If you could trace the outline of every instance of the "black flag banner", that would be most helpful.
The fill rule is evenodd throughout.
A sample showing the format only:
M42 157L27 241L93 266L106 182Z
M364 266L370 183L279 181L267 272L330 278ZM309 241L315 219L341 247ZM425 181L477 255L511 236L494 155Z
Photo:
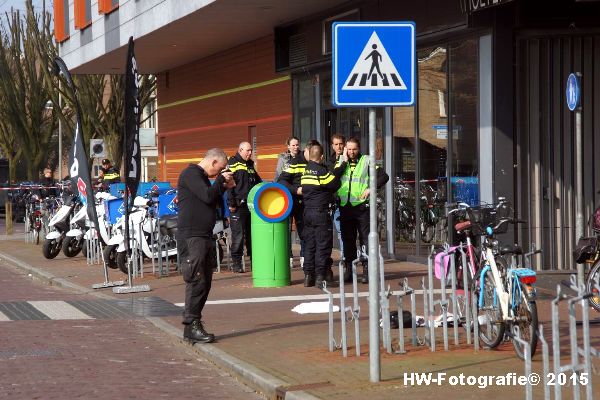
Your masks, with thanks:
M85 149L84 138L81 120L81 108L77 98L77 91L69 71L64 62L60 57L55 57L54 62L57 73L64 76L68 85L72 92L76 110L76 123L72 150L70 151L68 164L72 191L76 190L82 203L87 209L87 214L94 227L98 228L98 221L95 207L95 203L88 162L87 153Z
M140 173L141 155L139 137L140 106L139 95L139 87L140 81L134 53L134 44L133 37L130 37L128 51L125 80L125 167L126 183L130 196L135 196L139 185L140 177Z
M135 197L138 189L140 178L140 171L141 155L139 139L140 103L139 102L139 77L134 52L134 42L132 36L129 40L127 58L125 76L125 121L124 146L126 186L124 198L125 210L125 241L126 249L129 250L129 213L132 202L129 201L129 196Z

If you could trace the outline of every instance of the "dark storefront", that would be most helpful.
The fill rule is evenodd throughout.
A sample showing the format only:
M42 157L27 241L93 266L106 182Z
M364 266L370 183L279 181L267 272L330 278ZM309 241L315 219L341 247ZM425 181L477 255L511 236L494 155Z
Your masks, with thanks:
M569 72L580 69L584 74L584 127L586 216L593 209L595 193L600 185L600 174L594 174L593 150L600 147L600 140L595 141L594 94L599 91L600 42L596 37L590 16L598 15L598 3L567 1L553 3L540 1L437 1L403 2L382 0L349 2L344 6L275 29L276 67L279 72L290 71L293 77L293 97L294 133L304 141L313 137L327 143L333 133L359 137L367 153L367 110L360 108L334 108L331 104L331 24L335 21L412 20L417 26L418 98L415 107L377 108L378 160L392 178L382 196L386 205L385 220L379 233L389 253L408 258L425 256L431 245L453 239L445 218L443 204L448 201L493 202L500 195L512 200L520 216L528 220L527 226L509 234L527 249L534 243L545 251L538 261L546 269L571 268L570 251L574 239L574 208L572 118L563 102L564 83Z

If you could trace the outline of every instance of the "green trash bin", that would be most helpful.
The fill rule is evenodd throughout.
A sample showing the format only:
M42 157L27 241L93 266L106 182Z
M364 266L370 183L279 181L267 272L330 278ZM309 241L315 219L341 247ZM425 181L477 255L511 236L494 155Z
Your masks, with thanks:
M274 182L257 184L248 194L248 206L251 216L252 269L253 287L282 287L290 284L289 250L289 221L288 217L291 212L293 201L292 196L285 186Z

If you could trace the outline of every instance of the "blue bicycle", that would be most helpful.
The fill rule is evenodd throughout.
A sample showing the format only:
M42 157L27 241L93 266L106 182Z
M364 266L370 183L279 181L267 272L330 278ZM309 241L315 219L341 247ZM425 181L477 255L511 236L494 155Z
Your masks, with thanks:
M486 347L495 348L504 340L511 340L514 336L515 327L519 328L520 337L530 345L531 357L535 354L538 338L537 332L538 318L535 287L536 277L535 271L529 268L519 267L516 261L522 255L524 260L541 251L535 251L524 255L521 247L514 245L502 245L495 236L508 231L508 224L524 223L511 217L512 209L506 200L500 197L498 205L488 205L477 207L464 207L469 223L469 228L473 234L480 237L480 257L477 264L477 270L472 278L471 289L476 298L477 319L479 330L479 336ZM523 359L525 355L524 346L516 340L512 340L517 355Z

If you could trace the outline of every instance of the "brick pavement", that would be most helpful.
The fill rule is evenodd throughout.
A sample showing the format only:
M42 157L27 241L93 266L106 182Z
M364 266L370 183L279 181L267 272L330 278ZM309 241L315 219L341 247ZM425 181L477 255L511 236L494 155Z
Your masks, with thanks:
M369 384L369 360L366 354L368 338L367 318L362 321L362 341L363 357L353 357L353 347L349 349L350 358L344 359L339 351L332 353L327 352L327 316L323 314L298 315L289 311L301 301L282 301L278 302L243 304L208 304L205 310L206 325L220 339L213 346L286 382L289 390L303 390L320 398L396 398L400 396L407 398L478 398L482 395L524 397L524 387L493 387L482 390L470 387L452 387L448 385L439 387L405 386L402 377L405 372L431 372L444 371L450 374L503 374L523 371L523 363L517 359L510 344L502 345L498 351L481 350L477 353L465 347L447 352L440 350L433 354L424 348L411 349L406 355L389 355L382 353L382 384ZM54 260L45 260L41 255L41 248L18 241L2 241L0 245L0 252L11 255L52 274L86 287L102 280L102 272L99 266L86 266L84 258L66 259L61 254ZM251 274L235 275L226 272L215 275L210 301L229 299L287 295L320 294L315 288L302 288L302 271L293 271L293 286L284 288L252 289ZM183 282L174 272L169 278L157 279L149 274L136 282L148 283L152 288L151 294L175 303L183 302ZM412 287L417 288L426 269L423 265L397 262L386 264L387 275L394 290L401 278L408 277ZM539 303L540 323L549 320L549 303L548 296ZM600 348L600 332L594 324L591 342ZM163 319L181 330L180 317L168 317ZM125 296L148 296L148 293L121 295L115 295L104 289L103 294L121 298ZM534 371L541 371L540 355L534 358ZM115 272L111 279L122 279L122 274ZM362 299L363 316L367 310L367 303ZM600 379L596 379L596 391L600 392ZM536 398L543 394L538 387L535 392ZM336 337L339 337L339 325L336 325ZM563 343L567 342L569 337L563 336ZM353 337L351 328L348 336Z
M171 398L258 399L258 395L184 346L179 345L145 319L116 320L60 320L0 322L0 398L27 399L68 399L78 398L93 399L120 398L143 399ZM76 294L66 290L33 282L27 274L1 265L0 270L0 302L17 300L82 299L93 299L86 295Z

